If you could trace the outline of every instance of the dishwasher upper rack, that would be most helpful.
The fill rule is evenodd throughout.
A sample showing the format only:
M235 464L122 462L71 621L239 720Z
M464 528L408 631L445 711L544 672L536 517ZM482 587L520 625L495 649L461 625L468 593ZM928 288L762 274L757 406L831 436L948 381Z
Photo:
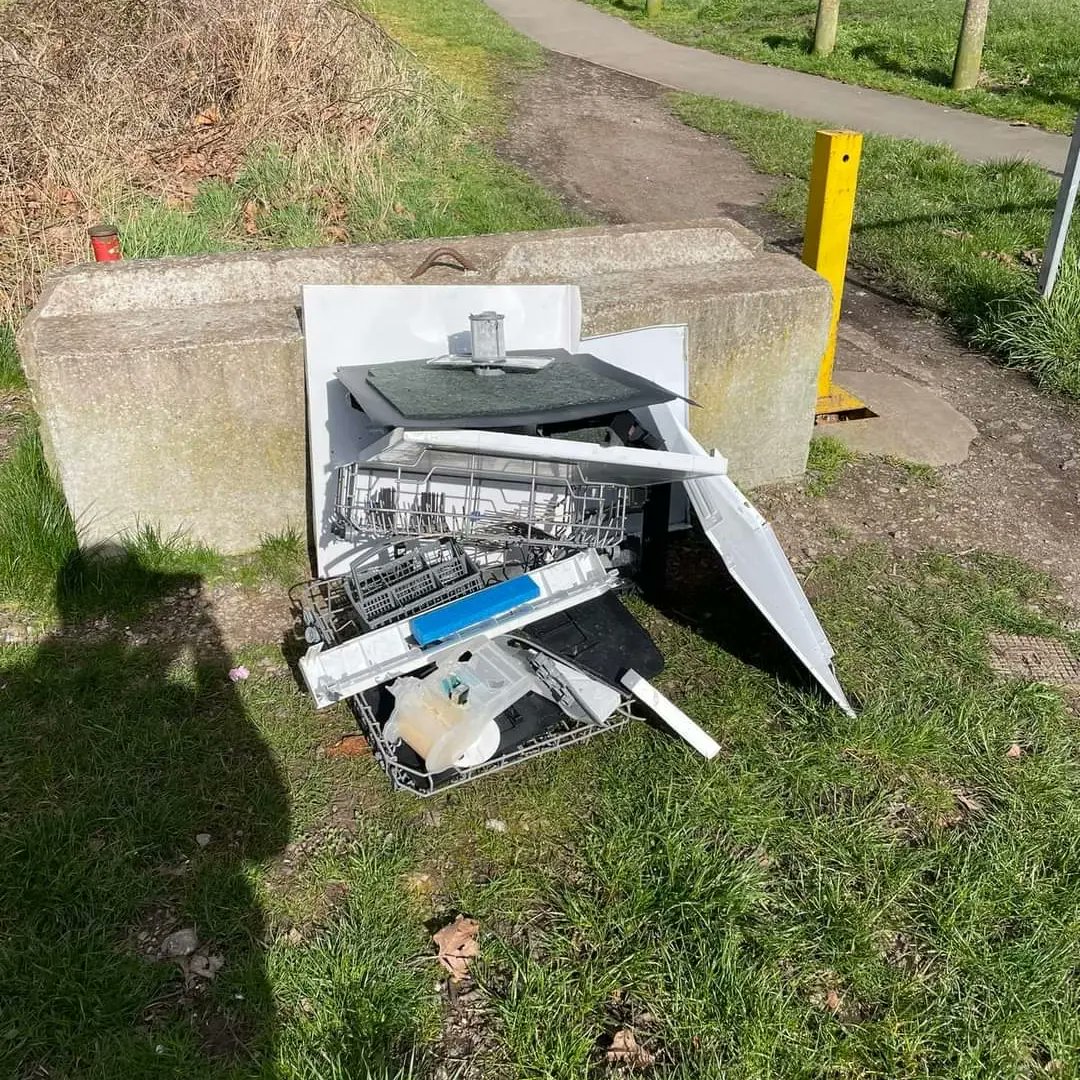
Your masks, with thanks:
M635 501L635 488L620 483L587 481L575 466L565 477L552 477L546 462L533 462L533 475L494 476L481 467L480 456L462 455L462 466L451 470L442 467L421 472L359 461L338 468L335 508L335 530L348 542L393 536L429 537L450 535L465 543L504 545L517 544L568 551L614 549L625 539L627 515Z

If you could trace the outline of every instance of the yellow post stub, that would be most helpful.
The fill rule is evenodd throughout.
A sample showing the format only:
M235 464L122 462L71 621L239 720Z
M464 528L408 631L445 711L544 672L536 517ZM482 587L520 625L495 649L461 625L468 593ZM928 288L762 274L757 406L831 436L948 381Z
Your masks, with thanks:
M828 280L832 290L832 311L826 347L819 369L818 382L819 413L834 412L838 389L831 384L846 269L863 135L857 132L821 130L816 135L811 174L808 208L802 261ZM856 409L862 405L850 395L846 395Z

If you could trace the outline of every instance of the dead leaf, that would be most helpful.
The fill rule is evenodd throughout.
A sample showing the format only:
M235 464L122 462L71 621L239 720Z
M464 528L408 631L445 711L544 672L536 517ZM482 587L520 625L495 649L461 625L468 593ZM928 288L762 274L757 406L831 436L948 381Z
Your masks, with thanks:
M952 792L958 804L966 810L975 813L983 811L983 804L975 797L961 790L957 789Z
M1005 755L1008 759L1015 760L1019 759L1023 754L1023 749L1019 744L1014 742L1006 751Z
M611 1044L605 1055L606 1062L613 1064L625 1065L635 1068L646 1068L653 1063L655 1056L638 1044L633 1033L630 1029L624 1028L615 1032L612 1038Z
M1042 260L1042 251L1038 249L1025 249L1019 253L1018 260L1023 264L1035 268L1040 267Z
M438 959L455 981L461 981L468 973L469 961L479 955L479 945L476 938L479 928L479 921L460 914L454 921L432 935L432 939L438 950Z
M841 997L835 989L830 988L826 993L823 1004L825 1008L835 1014L839 1012L842 1007L843 1002Z
M216 105L212 105L198 113L193 117L191 123L193 127L203 127L215 125L220 121L220 111Z
M972 237L972 233L951 227L941 228L941 234L947 237L955 239L969 239Z
M349 238L347 230L342 225L331 225L326 228L325 233L326 238L332 243L343 243L347 242Z
M244 203L242 214L245 233L250 236L256 235L259 231L258 219L259 209L258 203L254 200L249 200Z
M326 755L332 757L356 757L365 756L371 753L370 746L361 734L350 734L341 737L336 743L326 749Z

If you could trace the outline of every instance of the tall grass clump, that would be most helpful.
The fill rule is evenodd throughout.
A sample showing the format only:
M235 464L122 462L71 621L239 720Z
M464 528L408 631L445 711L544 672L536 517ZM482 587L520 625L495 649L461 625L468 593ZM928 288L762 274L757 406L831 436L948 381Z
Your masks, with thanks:
M1033 289L1010 302L997 305L980 324L974 336L975 342L1000 354L1008 365L1030 372L1040 386L1080 398L1080 257L1071 250L1063 260L1057 283L1051 298L1044 300Z
M58 0L45 6L33 0L10 0L0 6L0 258L0 292L6 312L16 311L34 298L44 268L85 256L87 225L100 218L135 216L148 197L181 214L193 210L203 184L232 184L271 148L288 166L275 177L275 197L286 203L303 192L324 204L328 215L360 188L380 213L392 213L393 195L382 161L389 143L404 137L423 140L437 123L439 89L374 22L352 7L325 0L88 0ZM268 213L262 188L249 186L217 221L212 237L179 236L181 251L253 243Z

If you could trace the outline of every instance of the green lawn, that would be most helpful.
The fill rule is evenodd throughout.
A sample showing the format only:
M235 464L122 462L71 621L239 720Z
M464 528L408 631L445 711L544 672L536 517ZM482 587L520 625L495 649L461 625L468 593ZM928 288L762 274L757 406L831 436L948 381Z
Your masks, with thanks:
M851 247L853 260L893 291L942 314L968 340L990 351L1005 364L1028 371L1043 388L1080 397L1080 258L1075 240L1067 246L1058 283L1050 303L1039 300L1036 291L1037 264L1049 227L1056 194L1056 182L1037 167L1020 162L965 163L947 148L880 136L865 137ZM693 95L672 95L672 107L679 118L701 130L729 138L761 171L786 177L770 206L798 227L805 222L808 174L816 125L784 115Z
M987 557L895 559L873 548L816 568L814 597L861 712L851 720L781 675L699 549L688 552L696 574L674 603L698 629L636 605L669 659L662 685L722 742L722 754L710 764L644 724L427 802L392 794L371 761L322 757L315 751L352 725L343 708L316 715L274 649L244 654L252 678L233 686L224 674L232 660L212 639L192 658L124 644L64 640L0 651L0 1000L0 1072L8 1076L300 1078L434 1076L446 1003L428 933L460 910L480 920L479 995L469 1021L484 1055L478 1076L564 1079L590 1074L615 1030L630 1025L662 1078L1071 1076L1080 1050L1080 992L1073 974L1080 937L1080 789L1076 724L1057 693L1042 686L995 682L986 665L986 633L1001 630L1065 638L1050 584L1019 565ZM164 933L192 926L205 954L225 960L216 978L186 988L178 964L152 958ZM166 593L197 579L181 574L156 577L147 589ZM754 663L742 662L715 642L735 640Z
M964 93L948 88L965 0L907 0L902 5L882 0L842 0L837 46L829 59L811 55L816 0L664 0L660 16L646 19L643 0L586 0L670 40L758 62L816 73L838 80L899 93L1001 118L1022 120L1057 131L1071 130L1080 102L1080 24L1073 0L992 0L980 86Z
M1048 634L1078 648L1049 581L1013 562L977 554L903 561L873 547L816 565L809 586L860 714L850 720L798 681L700 545L679 549L680 576L669 614L633 603L669 659L660 685L717 737L724 749L711 764L644 724L425 802L392 793L372 761L320 753L354 723L343 707L316 714L277 646L230 655L209 621L191 625L192 648L135 647L115 618L116 634L81 634L86 617L168 613L168 598L212 580L283 580L296 569L298 538L274 538L242 562L143 533L111 564L88 564L75 555L73 530L29 428L0 468L0 590L5 601L55 617L55 632L38 645L0 648L0 1076L89 1080L357 1080L468 1075L553 1080L610 1074L604 1051L617 1029L632 1028L658 1079L738 1078L1072 1076L1080 1055L1080 994L1073 969L1080 942L1080 756L1075 717L1056 690L995 680L986 664L988 632ZM457 225L510 228L566 220L556 202L498 164L485 138L499 125L498 72L537 58L476 0L413 7L407 0L380 0L380 13L476 107L480 122L424 176L401 170L416 194L396 231ZM212 185L191 214L145 206L146 249L218 244L236 192ZM461 911L479 919L478 996L450 1004L429 933ZM752 115L738 134L782 170L806 133ZM193 929L206 979L157 954L166 934ZM843 487L849 457L828 442L814 449L814 489ZM0 392L22 393L7 340L0 333ZM272 154L259 161L266 193L282 176ZM239 659L252 674L234 684L226 673ZM1020 172L1012 201L1034 198ZM891 166L900 185L918 157ZM943 162L941 187L951 187L955 163ZM992 275L1020 272L990 258Z

